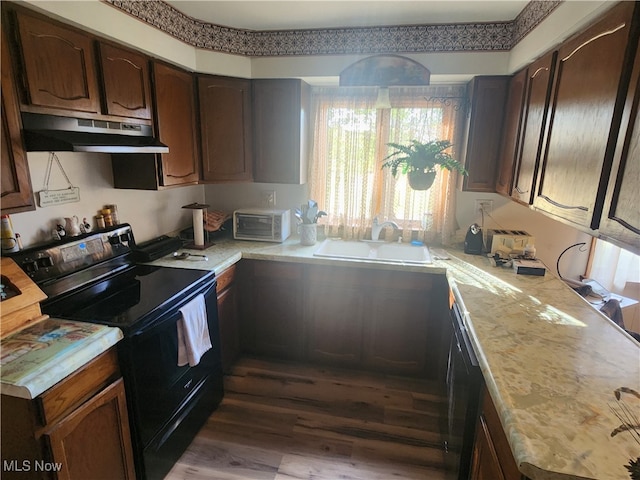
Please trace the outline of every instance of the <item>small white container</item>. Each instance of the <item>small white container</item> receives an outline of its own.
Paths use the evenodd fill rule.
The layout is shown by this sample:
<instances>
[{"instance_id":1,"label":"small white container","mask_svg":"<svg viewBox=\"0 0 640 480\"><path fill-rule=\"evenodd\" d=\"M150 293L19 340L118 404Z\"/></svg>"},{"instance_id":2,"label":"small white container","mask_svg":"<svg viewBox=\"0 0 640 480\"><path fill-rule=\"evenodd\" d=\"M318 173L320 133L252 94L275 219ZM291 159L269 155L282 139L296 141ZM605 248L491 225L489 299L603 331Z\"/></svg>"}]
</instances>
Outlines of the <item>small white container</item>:
<instances>
[{"instance_id":1,"label":"small white container","mask_svg":"<svg viewBox=\"0 0 640 480\"><path fill-rule=\"evenodd\" d=\"M315 245L317 241L317 224L300 224L300 244L308 246Z\"/></svg>"},{"instance_id":2,"label":"small white container","mask_svg":"<svg viewBox=\"0 0 640 480\"><path fill-rule=\"evenodd\" d=\"M526 244L523 254L524 258L529 259L535 259L536 257L536 249L534 245L530 244Z\"/></svg>"}]
</instances>

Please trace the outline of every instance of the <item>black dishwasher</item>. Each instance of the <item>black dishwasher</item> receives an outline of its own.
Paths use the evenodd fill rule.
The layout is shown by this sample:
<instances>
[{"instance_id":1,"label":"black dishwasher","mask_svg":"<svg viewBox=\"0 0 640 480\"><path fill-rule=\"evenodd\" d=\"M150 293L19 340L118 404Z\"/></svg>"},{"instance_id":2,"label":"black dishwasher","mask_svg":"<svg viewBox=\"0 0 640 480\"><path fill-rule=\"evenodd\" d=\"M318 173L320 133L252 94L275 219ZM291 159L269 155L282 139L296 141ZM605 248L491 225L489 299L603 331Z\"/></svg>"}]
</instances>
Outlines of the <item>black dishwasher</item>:
<instances>
[{"instance_id":1,"label":"black dishwasher","mask_svg":"<svg viewBox=\"0 0 640 480\"><path fill-rule=\"evenodd\" d=\"M448 478L465 480L469 478L471 459L475 434L475 429L480 399L480 395L483 379L477 358L471 344L459 303L454 302L450 311L452 330L446 377L448 404L447 409L447 425L445 435L445 447Z\"/></svg>"}]
</instances>

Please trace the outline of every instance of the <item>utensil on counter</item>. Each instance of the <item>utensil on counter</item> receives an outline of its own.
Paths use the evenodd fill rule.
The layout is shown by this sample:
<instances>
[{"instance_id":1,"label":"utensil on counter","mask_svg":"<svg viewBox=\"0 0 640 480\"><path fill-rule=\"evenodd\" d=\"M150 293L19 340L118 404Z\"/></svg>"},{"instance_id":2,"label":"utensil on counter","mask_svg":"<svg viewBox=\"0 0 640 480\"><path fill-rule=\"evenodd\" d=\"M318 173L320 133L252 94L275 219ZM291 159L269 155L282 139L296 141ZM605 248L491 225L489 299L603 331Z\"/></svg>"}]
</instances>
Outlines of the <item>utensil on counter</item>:
<instances>
[{"instance_id":1,"label":"utensil on counter","mask_svg":"<svg viewBox=\"0 0 640 480\"><path fill-rule=\"evenodd\" d=\"M190 257L201 257L202 262L203 261L208 261L208 257L206 255L198 254L194 254L187 252L174 252L173 255L174 259L178 260L182 260L186 259Z\"/></svg>"}]
</instances>

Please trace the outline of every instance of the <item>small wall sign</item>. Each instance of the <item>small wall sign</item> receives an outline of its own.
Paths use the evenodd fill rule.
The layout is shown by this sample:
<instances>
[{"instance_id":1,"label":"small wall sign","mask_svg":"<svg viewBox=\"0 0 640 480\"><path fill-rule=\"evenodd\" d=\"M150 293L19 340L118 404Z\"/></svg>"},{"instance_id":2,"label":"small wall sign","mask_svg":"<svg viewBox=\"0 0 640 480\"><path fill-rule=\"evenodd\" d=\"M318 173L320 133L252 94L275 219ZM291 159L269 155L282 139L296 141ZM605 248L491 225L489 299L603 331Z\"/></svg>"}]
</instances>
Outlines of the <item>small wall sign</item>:
<instances>
[{"instance_id":1,"label":"small wall sign","mask_svg":"<svg viewBox=\"0 0 640 480\"><path fill-rule=\"evenodd\" d=\"M39 200L39 207L47 207L60 204L72 203L80 201L79 187L71 187L63 190L45 190L38 192Z\"/></svg>"},{"instance_id":2,"label":"small wall sign","mask_svg":"<svg viewBox=\"0 0 640 480\"><path fill-rule=\"evenodd\" d=\"M70 181L60 162L60 160L54 152L50 152L44 181L43 190L38 192L38 203L40 207L46 207L61 204L79 202L80 200L79 188L74 186ZM68 188L64 189L52 190L48 188L53 163L54 159L68 184Z\"/></svg>"}]
</instances>

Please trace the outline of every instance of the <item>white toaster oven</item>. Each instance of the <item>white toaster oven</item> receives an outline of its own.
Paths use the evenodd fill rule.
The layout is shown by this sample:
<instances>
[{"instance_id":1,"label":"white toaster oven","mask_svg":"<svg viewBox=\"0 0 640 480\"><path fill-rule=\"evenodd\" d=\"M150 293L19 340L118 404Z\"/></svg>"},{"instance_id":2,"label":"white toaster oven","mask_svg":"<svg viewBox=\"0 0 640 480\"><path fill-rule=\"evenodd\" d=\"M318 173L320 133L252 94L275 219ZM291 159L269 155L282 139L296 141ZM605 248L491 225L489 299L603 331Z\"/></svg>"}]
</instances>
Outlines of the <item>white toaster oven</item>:
<instances>
[{"instance_id":1,"label":"white toaster oven","mask_svg":"<svg viewBox=\"0 0 640 480\"><path fill-rule=\"evenodd\" d=\"M288 238L291 234L291 214L290 210L281 210L252 208L250 209L239 209L233 212L233 233L235 239L264 241L271 242L282 242Z\"/></svg>"}]
</instances>

